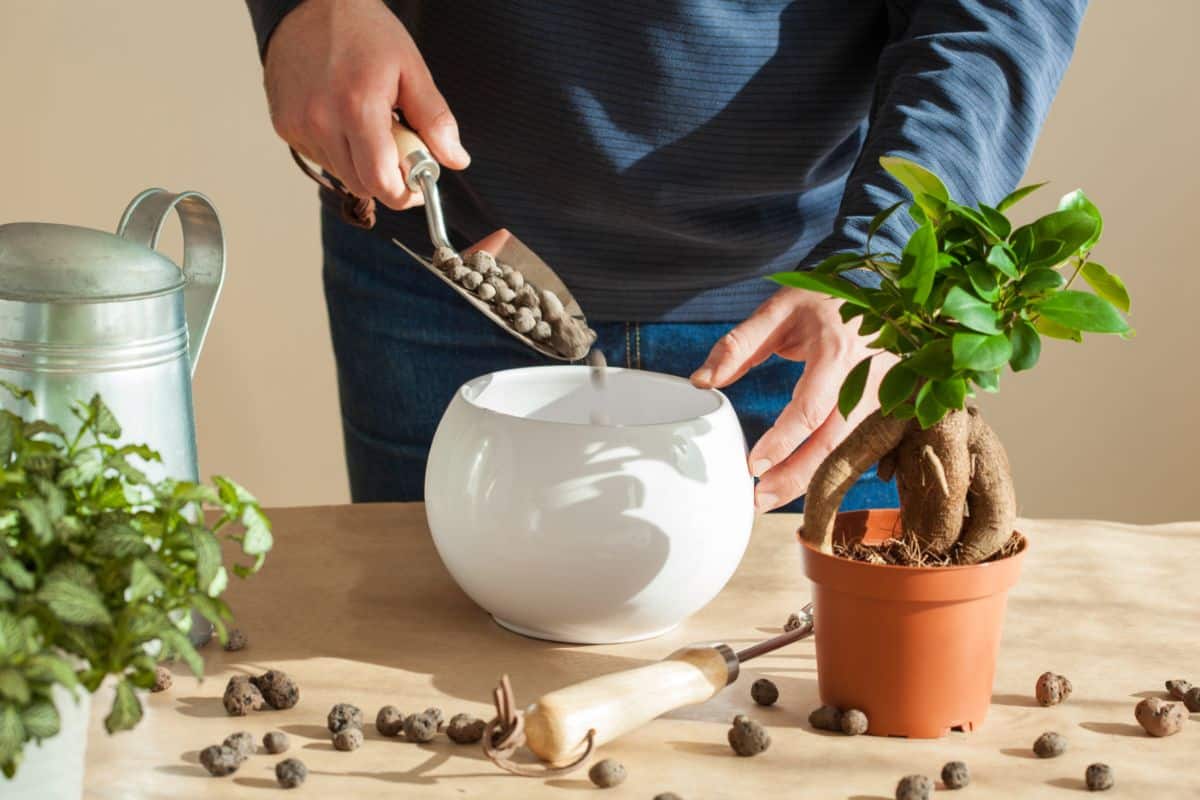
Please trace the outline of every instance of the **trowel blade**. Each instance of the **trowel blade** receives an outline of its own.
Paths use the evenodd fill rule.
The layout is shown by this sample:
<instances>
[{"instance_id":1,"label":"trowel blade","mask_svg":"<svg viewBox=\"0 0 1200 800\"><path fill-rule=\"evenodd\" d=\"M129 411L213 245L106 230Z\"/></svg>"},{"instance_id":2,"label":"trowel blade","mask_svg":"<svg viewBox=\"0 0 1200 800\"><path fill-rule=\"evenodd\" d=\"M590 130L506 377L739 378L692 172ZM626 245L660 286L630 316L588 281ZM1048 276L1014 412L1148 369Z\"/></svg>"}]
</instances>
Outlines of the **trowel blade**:
<instances>
[{"instance_id":1,"label":"trowel blade","mask_svg":"<svg viewBox=\"0 0 1200 800\"><path fill-rule=\"evenodd\" d=\"M559 276L536 254L507 229L498 229L466 249L465 253L480 250L491 253L498 261L507 264L520 272L539 289L546 289L554 292L562 302L566 313L582 321L586 322L582 309Z\"/></svg>"}]
</instances>

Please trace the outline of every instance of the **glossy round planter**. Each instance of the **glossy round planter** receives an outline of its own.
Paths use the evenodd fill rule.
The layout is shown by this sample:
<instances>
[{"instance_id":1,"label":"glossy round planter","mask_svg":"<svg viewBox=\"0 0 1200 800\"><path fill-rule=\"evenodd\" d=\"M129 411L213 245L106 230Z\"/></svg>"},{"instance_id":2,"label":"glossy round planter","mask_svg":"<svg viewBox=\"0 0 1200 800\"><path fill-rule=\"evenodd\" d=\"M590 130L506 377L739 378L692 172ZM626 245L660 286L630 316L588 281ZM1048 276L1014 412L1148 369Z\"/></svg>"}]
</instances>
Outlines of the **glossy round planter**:
<instances>
[{"instance_id":1,"label":"glossy round planter","mask_svg":"<svg viewBox=\"0 0 1200 800\"><path fill-rule=\"evenodd\" d=\"M819 689L822 703L843 709L856 708L868 714L870 735L937 738L954 729L969 731L981 726L989 708L1008 590L1016 583L1028 542L1013 556L985 564L951 567L917 568L863 563L828 555L801 541L805 574L813 583L814 620ZM898 509L842 512L836 520L835 538L850 540L861 537L868 545L888 539L900 526Z\"/></svg>"},{"instance_id":2,"label":"glossy round planter","mask_svg":"<svg viewBox=\"0 0 1200 800\"><path fill-rule=\"evenodd\" d=\"M745 464L745 440L732 406L722 393L697 389L683 378L640 370L609 369L603 393L592 387L588 366L550 366L501 371L469 381L453 397L435 433L427 466L425 490L427 520L440 557L461 588L503 626L527 636L574 643L606 643L648 638L667 631L709 602L731 577L746 548L753 521L753 483Z\"/></svg>"}]
</instances>

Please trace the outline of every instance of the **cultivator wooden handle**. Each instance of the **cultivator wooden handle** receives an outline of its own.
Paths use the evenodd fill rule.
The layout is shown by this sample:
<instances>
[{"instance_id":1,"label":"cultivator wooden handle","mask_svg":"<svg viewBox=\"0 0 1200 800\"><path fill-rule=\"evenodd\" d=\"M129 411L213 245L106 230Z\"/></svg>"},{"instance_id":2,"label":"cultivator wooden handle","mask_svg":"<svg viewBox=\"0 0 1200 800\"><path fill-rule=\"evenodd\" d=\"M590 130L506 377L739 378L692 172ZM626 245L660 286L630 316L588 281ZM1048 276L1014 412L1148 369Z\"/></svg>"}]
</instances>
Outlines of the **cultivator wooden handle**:
<instances>
[{"instance_id":1,"label":"cultivator wooden handle","mask_svg":"<svg viewBox=\"0 0 1200 800\"><path fill-rule=\"evenodd\" d=\"M566 763L579 755L586 745L591 730L594 747L608 742L676 708L706 701L737 678L739 667L736 655L728 645L718 644L711 646L689 646L675 652L662 661L645 666L601 676L549 693L541 698L526 710L524 719L526 744L540 759L551 764Z\"/></svg>"}]
</instances>

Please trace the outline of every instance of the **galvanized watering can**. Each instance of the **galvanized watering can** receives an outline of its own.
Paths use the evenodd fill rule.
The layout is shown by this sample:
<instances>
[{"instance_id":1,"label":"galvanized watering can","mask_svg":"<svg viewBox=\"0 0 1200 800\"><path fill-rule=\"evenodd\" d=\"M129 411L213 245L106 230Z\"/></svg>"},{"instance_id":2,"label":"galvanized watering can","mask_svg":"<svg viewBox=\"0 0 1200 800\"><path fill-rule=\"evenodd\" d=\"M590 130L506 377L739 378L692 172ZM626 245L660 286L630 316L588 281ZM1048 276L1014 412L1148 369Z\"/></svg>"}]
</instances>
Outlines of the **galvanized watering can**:
<instances>
[{"instance_id":1,"label":"galvanized watering can","mask_svg":"<svg viewBox=\"0 0 1200 800\"><path fill-rule=\"evenodd\" d=\"M0 378L35 392L34 412L72 432L80 424L69 411L73 403L99 392L123 425L123 441L146 443L162 454L161 465L147 465L148 475L194 480L198 477L191 380L224 276L224 243L219 220L210 200L196 192L171 193L161 189L147 189L132 200L121 218L115 234L74 226L44 223L0 224ZM174 211L182 225L184 258L182 268L154 250L163 225ZM193 640L207 635L193 629Z\"/></svg>"}]
</instances>

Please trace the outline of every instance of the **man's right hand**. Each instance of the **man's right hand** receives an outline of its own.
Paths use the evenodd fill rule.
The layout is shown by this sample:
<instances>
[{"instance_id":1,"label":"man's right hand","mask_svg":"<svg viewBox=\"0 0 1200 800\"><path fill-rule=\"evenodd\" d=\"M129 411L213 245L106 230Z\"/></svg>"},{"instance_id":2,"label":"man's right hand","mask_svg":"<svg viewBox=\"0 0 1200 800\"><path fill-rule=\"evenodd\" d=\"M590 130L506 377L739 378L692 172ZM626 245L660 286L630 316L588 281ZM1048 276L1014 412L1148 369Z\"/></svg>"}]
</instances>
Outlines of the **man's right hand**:
<instances>
[{"instance_id":1,"label":"man's right hand","mask_svg":"<svg viewBox=\"0 0 1200 800\"><path fill-rule=\"evenodd\" d=\"M338 177L349 191L361 197L373 196L390 208L401 209L422 203L421 195L407 190L391 132L392 109L399 108L408 124L421 136L438 162L452 169L464 169L471 159L460 143L457 124L447 104L434 83L424 59L403 24L381 0L305 0L279 23L269 42L264 68L264 81L274 129L288 144Z\"/></svg>"}]
</instances>

